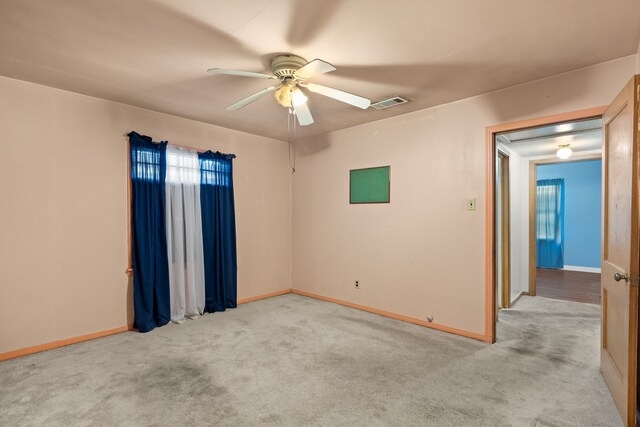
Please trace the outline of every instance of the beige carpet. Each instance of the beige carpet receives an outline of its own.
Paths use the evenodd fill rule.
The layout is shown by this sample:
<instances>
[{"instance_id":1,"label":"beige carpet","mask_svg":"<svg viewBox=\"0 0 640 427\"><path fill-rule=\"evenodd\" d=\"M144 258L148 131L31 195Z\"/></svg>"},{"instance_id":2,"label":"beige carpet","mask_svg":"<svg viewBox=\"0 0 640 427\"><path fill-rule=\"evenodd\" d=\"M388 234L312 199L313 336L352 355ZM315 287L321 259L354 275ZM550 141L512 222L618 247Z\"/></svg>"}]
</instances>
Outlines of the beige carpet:
<instances>
[{"instance_id":1,"label":"beige carpet","mask_svg":"<svg viewBox=\"0 0 640 427\"><path fill-rule=\"evenodd\" d=\"M292 294L242 305L236 310L208 315L181 325L169 325L147 334L125 333L0 363L0 424L4 426L42 425L53 426L173 426L177 425L374 426L622 426L598 369L599 333L599 306L524 296L513 309L501 312L498 329L499 343L491 345Z\"/></svg>"}]
</instances>

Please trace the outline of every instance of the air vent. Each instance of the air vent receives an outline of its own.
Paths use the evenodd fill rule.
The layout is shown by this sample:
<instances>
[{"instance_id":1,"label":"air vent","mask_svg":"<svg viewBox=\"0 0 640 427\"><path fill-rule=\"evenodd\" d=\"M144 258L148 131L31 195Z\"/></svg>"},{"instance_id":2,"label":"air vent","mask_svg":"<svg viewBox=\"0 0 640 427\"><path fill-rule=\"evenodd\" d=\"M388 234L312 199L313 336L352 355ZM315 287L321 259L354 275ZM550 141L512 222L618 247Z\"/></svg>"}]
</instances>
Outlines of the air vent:
<instances>
[{"instance_id":1,"label":"air vent","mask_svg":"<svg viewBox=\"0 0 640 427\"><path fill-rule=\"evenodd\" d=\"M410 101L399 96L395 96L384 100L379 101L370 105L377 110L381 110L409 102Z\"/></svg>"}]
</instances>

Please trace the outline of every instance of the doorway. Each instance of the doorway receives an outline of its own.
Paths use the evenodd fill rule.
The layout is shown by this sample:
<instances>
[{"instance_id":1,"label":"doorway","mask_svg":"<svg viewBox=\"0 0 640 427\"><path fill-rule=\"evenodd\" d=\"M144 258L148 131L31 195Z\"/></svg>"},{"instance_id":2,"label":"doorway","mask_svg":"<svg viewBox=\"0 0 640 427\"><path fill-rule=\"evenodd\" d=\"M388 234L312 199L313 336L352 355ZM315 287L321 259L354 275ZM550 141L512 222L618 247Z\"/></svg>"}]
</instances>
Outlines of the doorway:
<instances>
[{"instance_id":1,"label":"doorway","mask_svg":"<svg viewBox=\"0 0 640 427\"><path fill-rule=\"evenodd\" d=\"M542 297L593 304L600 304L601 299L600 284L601 261L602 187L602 160L601 153L592 153L573 156L566 160L547 159L534 161L530 171L530 191L535 191L535 203L530 206L529 215L535 217L532 221L536 226L535 233L530 232L530 248L536 246L532 256L531 268L535 263L535 270L530 272L530 282L534 287L529 293ZM597 143L602 139L601 120L592 120L593 131L582 133L583 138L592 138ZM562 204L556 208L554 194L557 190Z\"/></svg>"},{"instance_id":2,"label":"doorway","mask_svg":"<svg viewBox=\"0 0 640 427\"><path fill-rule=\"evenodd\" d=\"M524 156L516 154L508 148L510 141L504 138L515 132L529 132L512 138L526 142L532 138L553 134L570 138L569 132L577 131L566 124L573 122L580 122L593 119L600 120L606 107L595 108L499 125L487 128L487 158L491 160L488 166L486 194L489 201L486 205L486 232L491 238L487 239L485 280L487 293L485 313L485 321L486 341L495 342L496 332L498 289L496 280L498 273L496 229L503 229L503 224L496 222L496 201L498 189L496 180L498 149L509 156L510 208L510 276L509 291L510 305L523 295L536 296L535 277L535 259L530 256L535 250L534 241L530 236L536 225L533 218L523 219L527 217L526 213L535 205L535 198L531 197L530 184L531 160L541 161L557 153L558 147L550 152L540 152L542 145L530 145L530 151ZM574 160L578 159L578 155L574 153ZM598 147L589 154L602 148Z\"/></svg>"},{"instance_id":3,"label":"doorway","mask_svg":"<svg viewBox=\"0 0 640 427\"><path fill-rule=\"evenodd\" d=\"M496 156L494 189L495 193L494 239L495 243L495 315L497 320L501 309L509 308L525 295L596 304L600 303L600 290L602 163L602 116L591 116L495 132L494 143Z\"/></svg>"},{"instance_id":4,"label":"doorway","mask_svg":"<svg viewBox=\"0 0 640 427\"><path fill-rule=\"evenodd\" d=\"M510 308L523 295L534 296L585 303L600 304L600 279L602 212L602 118L597 116L499 132L495 136L496 157L495 176L495 241L496 253L495 308L497 317L501 309Z\"/></svg>"}]
</instances>

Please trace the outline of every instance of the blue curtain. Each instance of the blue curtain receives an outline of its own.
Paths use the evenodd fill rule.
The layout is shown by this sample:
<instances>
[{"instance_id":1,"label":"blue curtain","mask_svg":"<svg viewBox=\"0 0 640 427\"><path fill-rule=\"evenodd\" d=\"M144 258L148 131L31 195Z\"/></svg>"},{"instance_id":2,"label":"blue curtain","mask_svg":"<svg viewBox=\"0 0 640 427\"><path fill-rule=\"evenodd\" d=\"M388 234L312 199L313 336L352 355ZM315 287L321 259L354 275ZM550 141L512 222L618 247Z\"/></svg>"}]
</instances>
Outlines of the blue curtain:
<instances>
[{"instance_id":1,"label":"blue curtain","mask_svg":"<svg viewBox=\"0 0 640 427\"><path fill-rule=\"evenodd\" d=\"M147 332L170 321L170 298L166 235L165 212L166 142L153 143L150 137L140 135L132 131L129 135L131 162L131 179L132 191L131 195L132 251L134 278L134 327L141 332Z\"/></svg>"},{"instance_id":2,"label":"blue curtain","mask_svg":"<svg viewBox=\"0 0 640 427\"><path fill-rule=\"evenodd\" d=\"M537 180L536 208L537 220L537 258L536 266L542 268L564 268L564 262L563 258L564 240L564 179Z\"/></svg>"},{"instance_id":3,"label":"blue curtain","mask_svg":"<svg viewBox=\"0 0 640 427\"><path fill-rule=\"evenodd\" d=\"M237 304L237 268L236 235L233 183L232 160L236 155L208 151L199 154L201 174L201 185L200 189L203 236L203 251L205 267L205 312L223 311L227 308L235 308Z\"/></svg>"}]
</instances>

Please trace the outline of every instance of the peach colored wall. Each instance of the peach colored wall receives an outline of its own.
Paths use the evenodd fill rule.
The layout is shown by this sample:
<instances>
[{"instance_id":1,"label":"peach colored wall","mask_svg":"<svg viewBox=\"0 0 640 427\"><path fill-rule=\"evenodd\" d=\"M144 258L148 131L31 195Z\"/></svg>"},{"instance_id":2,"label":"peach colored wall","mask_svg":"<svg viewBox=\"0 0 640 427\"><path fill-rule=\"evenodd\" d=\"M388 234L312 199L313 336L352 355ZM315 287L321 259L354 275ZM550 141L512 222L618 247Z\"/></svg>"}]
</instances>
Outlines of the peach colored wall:
<instances>
[{"instance_id":1,"label":"peach colored wall","mask_svg":"<svg viewBox=\"0 0 640 427\"><path fill-rule=\"evenodd\" d=\"M634 73L637 59L633 55L618 60L464 100L336 132L300 143L293 183L293 288L420 319L432 314L435 323L484 335L485 185L485 127L492 125L608 104ZM348 204L349 169L391 164L391 204L353 205ZM466 209L467 198L477 198L477 209L471 212ZM360 289L354 289L354 280L360 280Z\"/></svg>"},{"instance_id":2,"label":"peach colored wall","mask_svg":"<svg viewBox=\"0 0 640 427\"><path fill-rule=\"evenodd\" d=\"M131 319L128 279L124 273L127 266L127 140L123 135L131 130L175 143L238 154L234 166L239 268L239 299L290 288L290 180L287 144L279 141L12 79L0 77L0 128L2 132L0 163L0 335L0 353L126 325Z\"/></svg>"}]
</instances>

